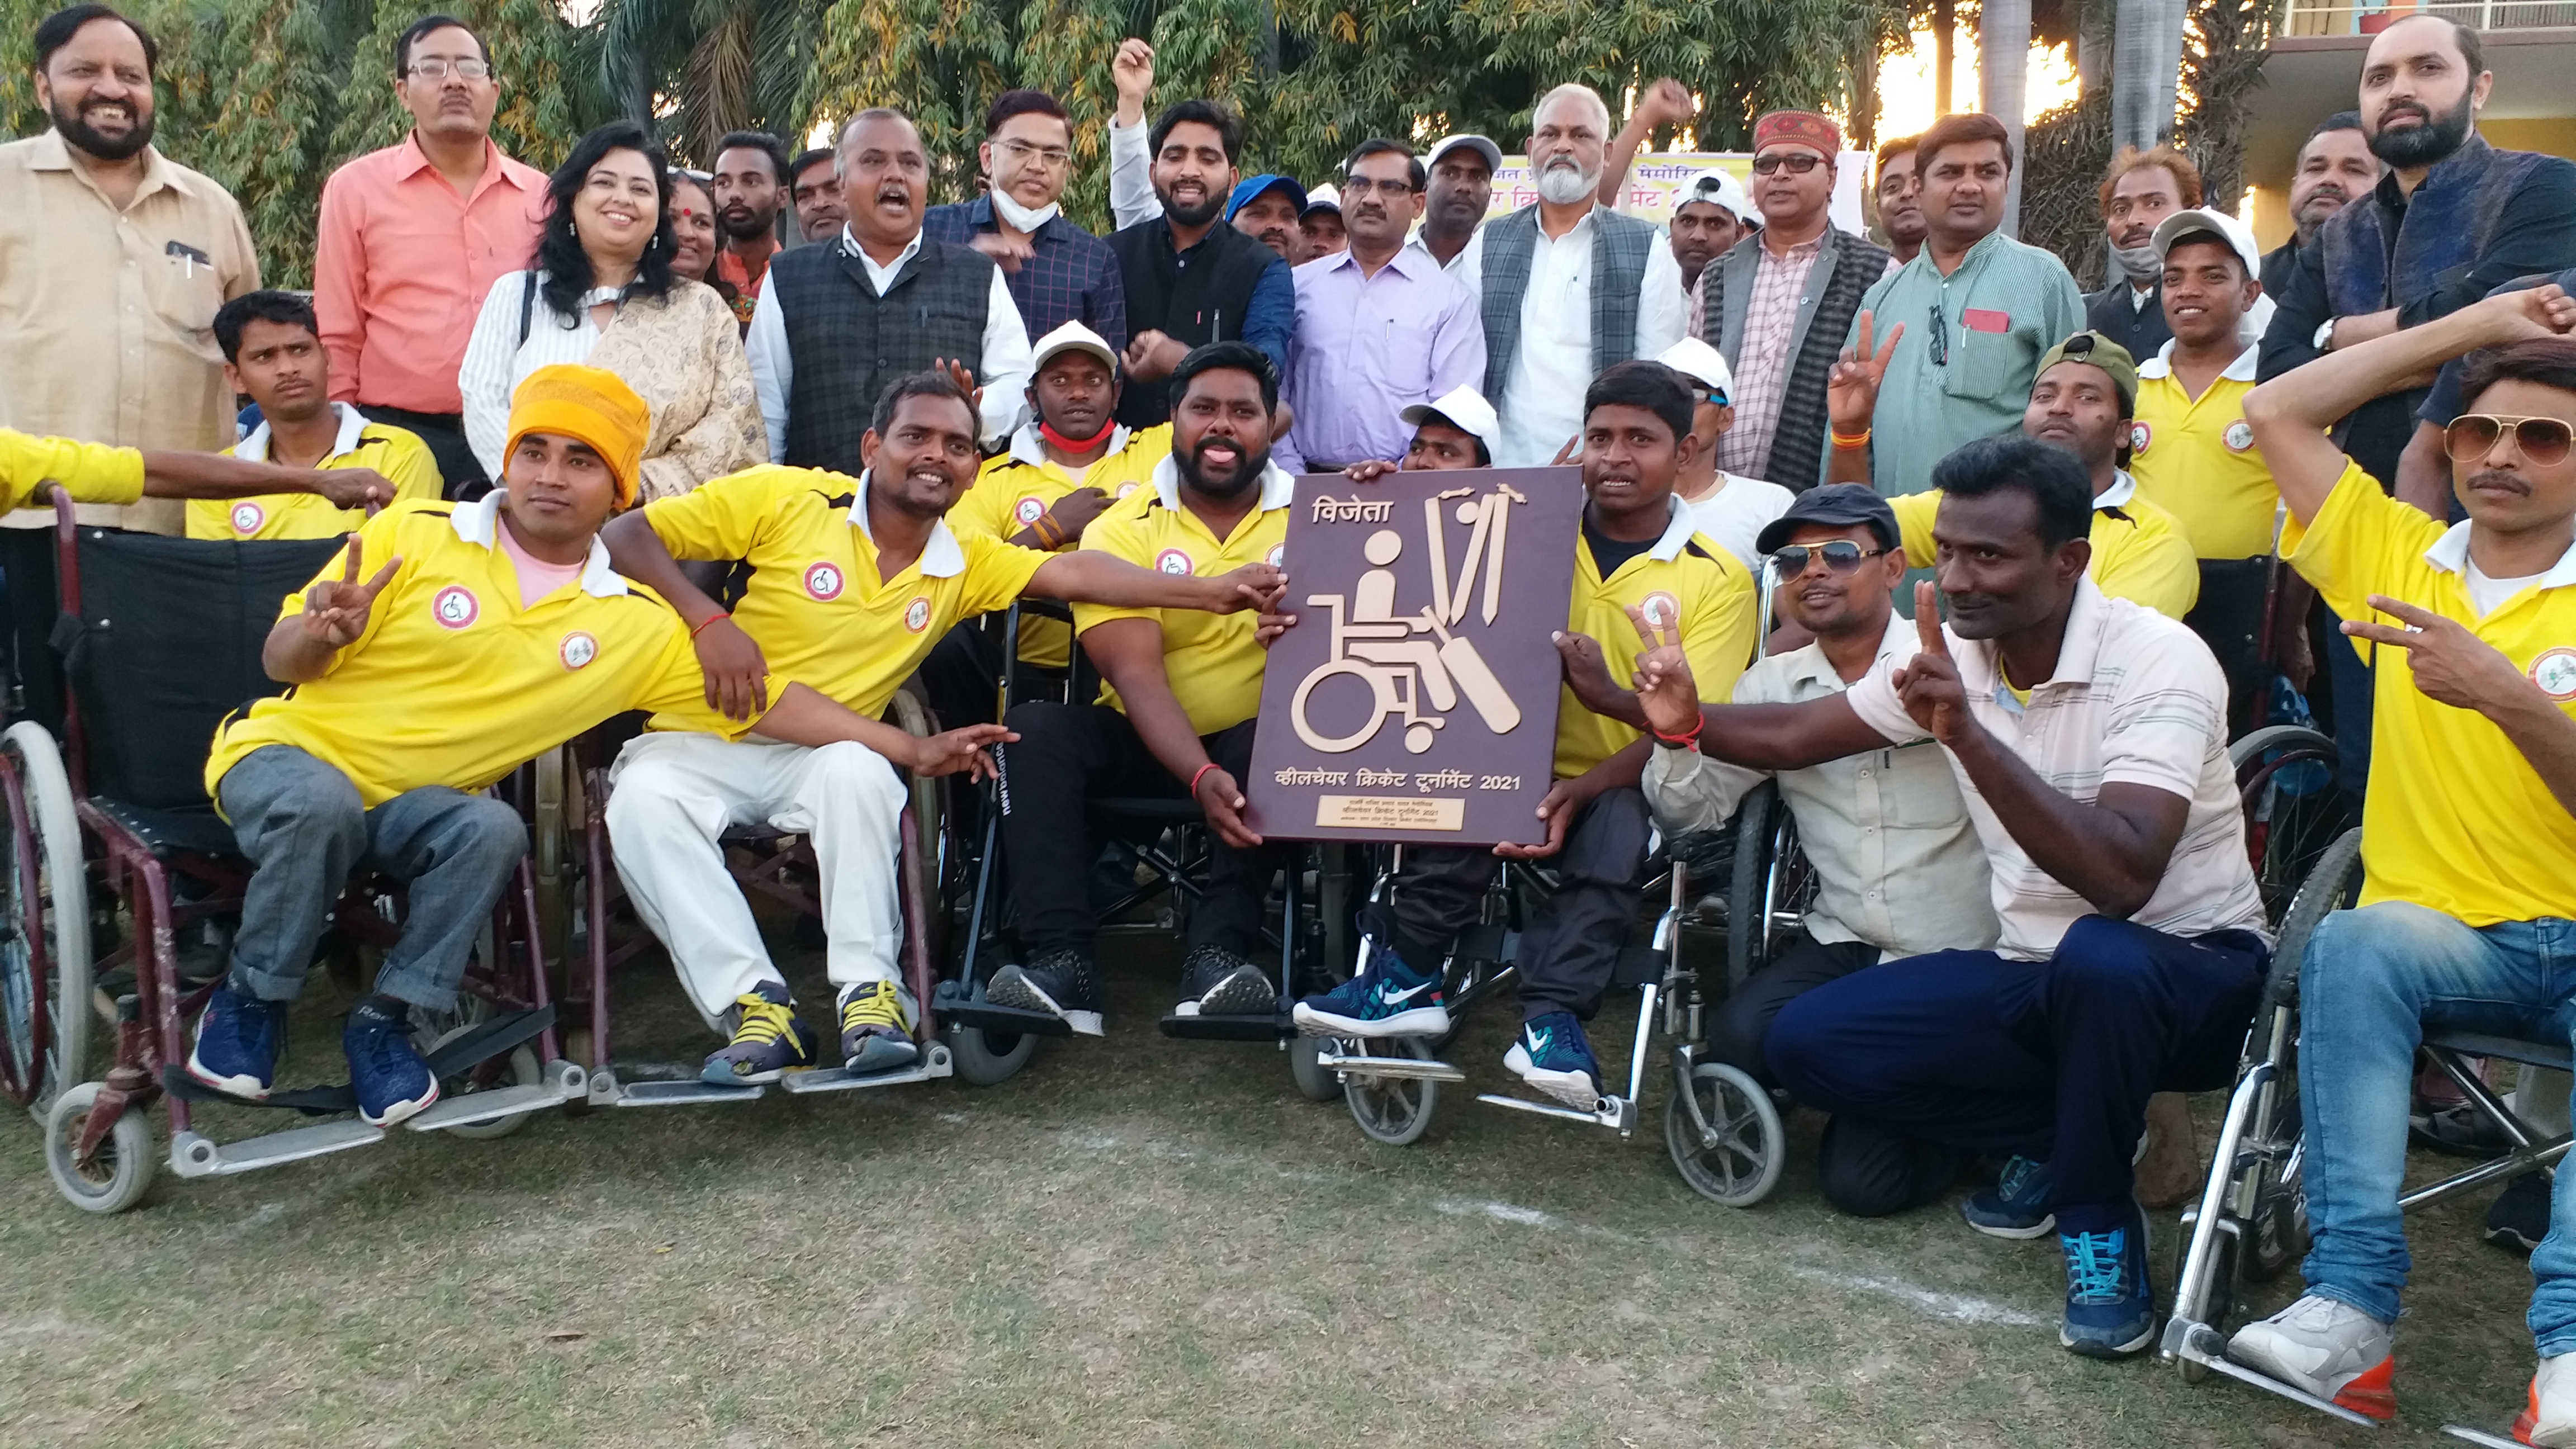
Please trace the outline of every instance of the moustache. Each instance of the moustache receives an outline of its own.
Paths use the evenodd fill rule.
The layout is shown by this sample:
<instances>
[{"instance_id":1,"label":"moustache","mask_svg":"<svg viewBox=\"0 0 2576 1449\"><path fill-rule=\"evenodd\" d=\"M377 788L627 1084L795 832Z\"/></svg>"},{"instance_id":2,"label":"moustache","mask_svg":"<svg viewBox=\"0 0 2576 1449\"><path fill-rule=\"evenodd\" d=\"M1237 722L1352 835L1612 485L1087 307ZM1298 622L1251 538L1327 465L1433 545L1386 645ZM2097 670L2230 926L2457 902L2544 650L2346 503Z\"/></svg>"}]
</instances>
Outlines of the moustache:
<instances>
[{"instance_id":1,"label":"moustache","mask_svg":"<svg viewBox=\"0 0 2576 1449\"><path fill-rule=\"evenodd\" d=\"M2495 488L2510 492L2517 496L2528 497L2532 491L2527 481L2512 473L2502 470L2486 469L2473 474L2467 479L2464 485L2467 489Z\"/></svg>"}]
</instances>

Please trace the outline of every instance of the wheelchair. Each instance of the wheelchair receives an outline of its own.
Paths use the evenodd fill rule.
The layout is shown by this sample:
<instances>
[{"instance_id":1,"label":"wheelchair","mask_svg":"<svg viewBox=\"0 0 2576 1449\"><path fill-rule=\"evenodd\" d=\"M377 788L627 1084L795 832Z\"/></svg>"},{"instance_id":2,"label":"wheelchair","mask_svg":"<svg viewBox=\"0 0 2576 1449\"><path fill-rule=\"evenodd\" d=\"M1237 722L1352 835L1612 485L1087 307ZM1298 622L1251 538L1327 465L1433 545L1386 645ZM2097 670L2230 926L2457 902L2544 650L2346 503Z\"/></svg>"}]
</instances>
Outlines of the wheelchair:
<instances>
[{"instance_id":1,"label":"wheelchair","mask_svg":"<svg viewBox=\"0 0 2576 1449\"><path fill-rule=\"evenodd\" d=\"M7 730L0 786L10 811L7 1086L21 1103L42 1100L48 1173L73 1206L106 1214L139 1203L155 1170L148 1108L166 1098L172 1171L185 1178L228 1175L375 1144L392 1132L358 1121L349 1085L282 1091L253 1104L208 1089L184 1072L191 1022L222 976L193 981L182 976L183 935L212 947L237 913L251 872L201 784L207 745L173 751L170 739L211 742L220 719L246 699L277 692L259 659L279 598L304 586L342 547L338 540L226 544L79 529L65 503L57 522L62 617L55 634L70 683L63 753L41 727L23 721ZM456 1011L425 1020L426 1057L442 1098L399 1127L489 1138L520 1129L537 1110L582 1099L585 1077L556 1050L531 873L524 857L469 965ZM399 938L399 889L357 875L335 910L324 944L325 965L345 985L359 987L366 956ZM330 1120L224 1143L198 1127L193 1108L209 1102L282 1108ZM89 1079L94 1032L112 1032L112 1061L102 1080ZM94 958L92 942L122 941Z\"/></svg>"}]
</instances>

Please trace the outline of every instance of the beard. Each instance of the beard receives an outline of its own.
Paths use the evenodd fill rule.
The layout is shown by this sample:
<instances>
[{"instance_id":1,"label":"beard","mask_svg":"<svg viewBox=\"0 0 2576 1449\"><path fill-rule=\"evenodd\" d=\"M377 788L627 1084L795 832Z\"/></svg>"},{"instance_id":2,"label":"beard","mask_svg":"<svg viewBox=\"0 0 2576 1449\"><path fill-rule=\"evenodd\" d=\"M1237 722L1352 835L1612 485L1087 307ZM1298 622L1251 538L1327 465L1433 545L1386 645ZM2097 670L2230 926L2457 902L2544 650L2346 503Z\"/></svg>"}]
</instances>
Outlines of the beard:
<instances>
[{"instance_id":1,"label":"beard","mask_svg":"<svg viewBox=\"0 0 2576 1449\"><path fill-rule=\"evenodd\" d=\"M1226 194L1210 189L1201 204L1191 207L1184 207L1177 204L1166 194L1158 190L1157 195L1167 218L1185 227L1197 227L1209 224L1217 219L1227 199Z\"/></svg>"},{"instance_id":2,"label":"beard","mask_svg":"<svg viewBox=\"0 0 2576 1449\"><path fill-rule=\"evenodd\" d=\"M1257 484L1267 469L1271 451L1267 443L1262 444L1257 451L1243 444L1233 444L1241 450L1241 460L1231 476L1212 480L1202 466L1203 453L1213 442L1222 445L1226 440L1203 439L1187 452L1173 454L1175 469L1192 489L1220 501L1236 498Z\"/></svg>"},{"instance_id":3,"label":"beard","mask_svg":"<svg viewBox=\"0 0 2576 1449\"><path fill-rule=\"evenodd\" d=\"M2370 152L2391 166L2409 168L2433 165L2455 153L2465 141L2473 121L2471 94L2465 90L2458 104L2445 114L2433 114L2427 108L2424 123L2401 131L2387 130L2388 115L2381 116L2380 129L2366 138Z\"/></svg>"},{"instance_id":4,"label":"beard","mask_svg":"<svg viewBox=\"0 0 2576 1449\"><path fill-rule=\"evenodd\" d=\"M127 108L135 117L133 124L123 137L109 137L90 126L79 112L66 112L59 104L51 112L54 125L67 143L85 154L107 161L122 162L138 154L152 141L155 117L129 104Z\"/></svg>"},{"instance_id":5,"label":"beard","mask_svg":"<svg viewBox=\"0 0 2576 1449\"><path fill-rule=\"evenodd\" d=\"M1536 189L1543 201L1556 205L1568 205L1577 203L1597 193L1601 177L1599 169L1587 169L1569 159L1552 160L1536 179Z\"/></svg>"},{"instance_id":6,"label":"beard","mask_svg":"<svg viewBox=\"0 0 2576 1449\"><path fill-rule=\"evenodd\" d=\"M745 241L774 234L775 213L764 219L755 211L739 220L720 214L717 218L718 226L726 241Z\"/></svg>"}]
</instances>

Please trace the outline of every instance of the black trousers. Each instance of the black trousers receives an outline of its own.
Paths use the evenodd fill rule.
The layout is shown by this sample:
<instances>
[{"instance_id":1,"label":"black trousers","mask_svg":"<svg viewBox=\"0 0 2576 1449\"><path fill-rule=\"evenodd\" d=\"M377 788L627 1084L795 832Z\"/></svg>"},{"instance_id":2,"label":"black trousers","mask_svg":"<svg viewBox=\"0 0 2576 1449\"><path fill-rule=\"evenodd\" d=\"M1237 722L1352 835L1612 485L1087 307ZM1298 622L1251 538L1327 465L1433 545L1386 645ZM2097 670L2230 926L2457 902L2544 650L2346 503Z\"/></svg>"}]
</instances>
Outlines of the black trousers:
<instances>
[{"instance_id":1,"label":"black trousers","mask_svg":"<svg viewBox=\"0 0 2576 1449\"><path fill-rule=\"evenodd\" d=\"M1188 790L1153 755L1124 715L1105 706L1035 702L1014 706L1002 721L1022 738L995 750L1000 770L1001 831L1023 946L1033 954L1064 947L1089 953L1099 928L1088 897L1088 879L1103 847L1084 806L1089 800L1114 797L1187 800ZM1241 852L1209 834L1209 880L1188 921L1188 946L1215 945L1251 959L1260 951L1264 904L1274 873L1293 859L1288 846L1275 844ZM1201 739L1210 759L1240 782L1248 773L1256 723L1247 721Z\"/></svg>"},{"instance_id":2,"label":"black trousers","mask_svg":"<svg viewBox=\"0 0 2576 1449\"><path fill-rule=\"evenodd\" d=\"M385 406L360 404L358 409L369 420L415 433L430 450L443 478L443 496L451 501L472 500L489 491L493 485L465 437L460 414L432 414Z\"/></svg>"},{"instance_id":3,"label":"black trousers","mask_svg":"<svg viewBox=\"0 0 2576 1449\"><path fill-rule=\"evenodd\" d=\"M7 596L13 631L13 674L23 693L24 717L35 721L57 736L62 733L67 690L60 661L49 639L59 612L55 529L49 524L44 528L0 529L0 570L5 570Z\"/></svg>"},{"instance_id":4,"label":"black trousers","mask_svg":"<svg viewBox=\"0 0 2576 1449\"><path fill-rule=\"evenodd\" d=\"M1777 957L1750 975L1744 983L1725 998L1708 1022L1708 1045L1711 1058L1744 1071L1765 1086L1777 1087L1762 1049L1773 1020L1795 998L1816 987L1877 964L1880 949L1865 942L1816 943L1802 930Z\"/></svg>"},{"instance_id":5,"label":"black trousers","mask_svg":"<svg viewBox=\"0 0 2576 1449\"><path fill-rule=\"evenodd\" d=\"M1517 973L1525 1021L1563 1010L1589 1020L1607 987L1642 889L1651 824L1643 793L1631 788L1606 791L1578 814L1569 827L1562 851L1550 862L1560 873L1560 887L1527 923L1520 939ZM1503 861L1486 849L1407 846L1391 899L1397 955L1417 969L1435 969L1450 951L1458 934L1479 919L1481 903Z\"/></svg>"},{"instance_id":6,"label":"black trousers","mask_svg":"<svg viewBox=\"0 0 2576 1449\"><path fill-rule=\"evenodd\" d=\"M918 673L942 729L992 722L999 717L999 683L1004 662L998 616L993 616L994 628L979 628L974 620L961 621L946 634L923 660ZM1023 659L1016 667L1015 694L1021 698L1063 695L1068 670L1031 665Z\"/></svg>"}]
</instances>

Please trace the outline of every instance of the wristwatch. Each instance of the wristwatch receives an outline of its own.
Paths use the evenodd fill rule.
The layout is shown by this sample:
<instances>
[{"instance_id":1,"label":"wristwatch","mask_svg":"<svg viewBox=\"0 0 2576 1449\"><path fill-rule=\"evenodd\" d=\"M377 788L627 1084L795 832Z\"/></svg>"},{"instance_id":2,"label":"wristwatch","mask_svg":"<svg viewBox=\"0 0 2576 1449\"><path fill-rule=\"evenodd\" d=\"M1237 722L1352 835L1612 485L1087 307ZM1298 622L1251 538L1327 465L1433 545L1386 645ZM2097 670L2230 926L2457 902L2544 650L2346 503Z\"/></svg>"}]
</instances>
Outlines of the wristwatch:
<instances>
[{"instance_id":1,"label":"wristwatch","mask_svg":"<svg viewBox=\"0 0 2576 1449\"><path fill-rule=\"evenodd\" d=\"M2331 351L2333 347L2336 319L2328 318L2315 332L2312 345L2320 352Z\"/></svg>"}]
</instances>

